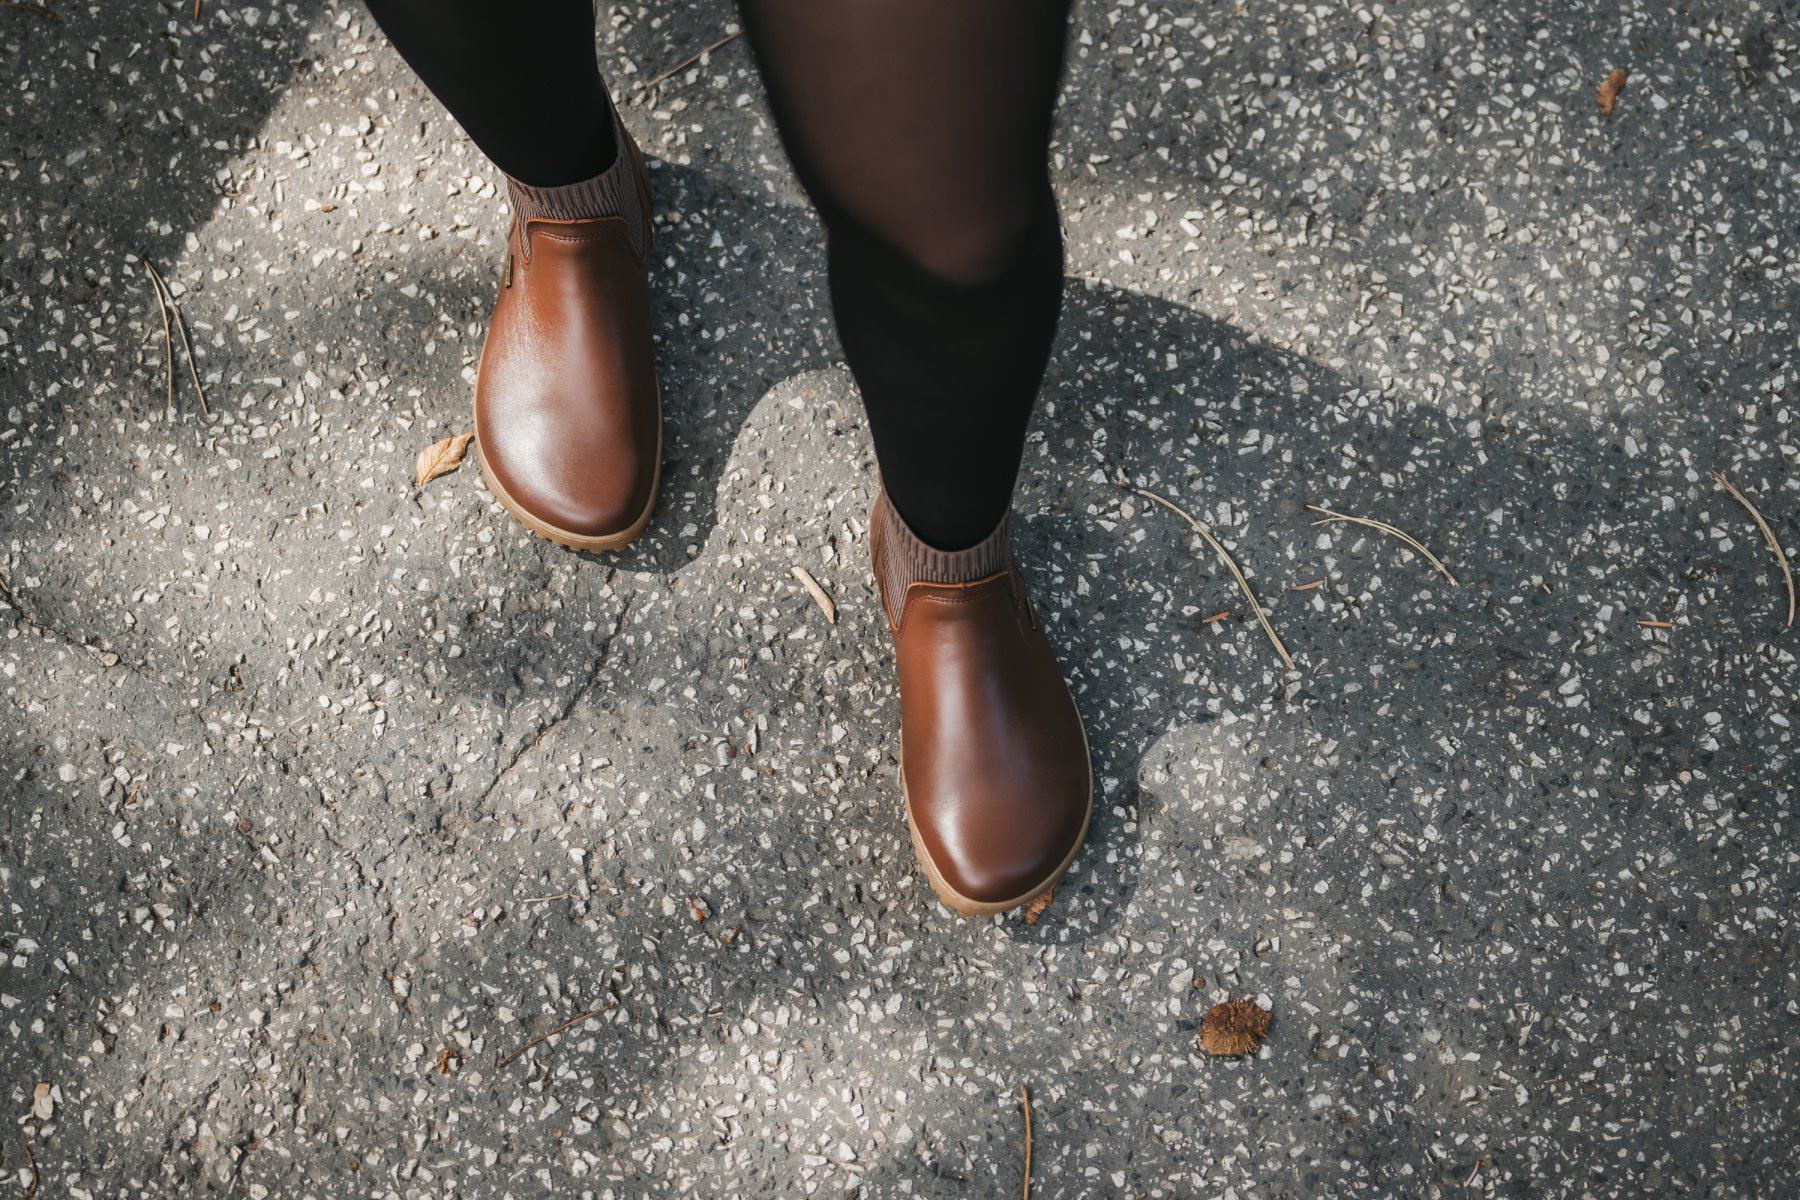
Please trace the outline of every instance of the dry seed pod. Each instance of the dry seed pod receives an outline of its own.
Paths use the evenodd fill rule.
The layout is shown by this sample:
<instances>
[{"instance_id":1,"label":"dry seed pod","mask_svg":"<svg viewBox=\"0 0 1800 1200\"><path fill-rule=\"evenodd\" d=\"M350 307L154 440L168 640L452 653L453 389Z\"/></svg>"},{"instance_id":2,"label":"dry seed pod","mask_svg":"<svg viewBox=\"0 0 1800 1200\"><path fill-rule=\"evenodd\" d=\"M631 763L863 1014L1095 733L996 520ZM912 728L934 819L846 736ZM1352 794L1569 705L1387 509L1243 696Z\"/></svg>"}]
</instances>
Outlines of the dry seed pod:
<instances>
[{"instance_id":1,"label":"dry seed pod","mask_svg":"<svg viewBox=\"0 0 1800 1200\"><path fill-rule=\"evenodd\" d=\"M1251 1000L1231 1000L1213 1006L1204 1019L1200 1038L1202 1047L1207 1053L1217 1056L1236 1056L1254 1052L1268 1033L1273 1015Z\"/></svg>"}]
</instances>

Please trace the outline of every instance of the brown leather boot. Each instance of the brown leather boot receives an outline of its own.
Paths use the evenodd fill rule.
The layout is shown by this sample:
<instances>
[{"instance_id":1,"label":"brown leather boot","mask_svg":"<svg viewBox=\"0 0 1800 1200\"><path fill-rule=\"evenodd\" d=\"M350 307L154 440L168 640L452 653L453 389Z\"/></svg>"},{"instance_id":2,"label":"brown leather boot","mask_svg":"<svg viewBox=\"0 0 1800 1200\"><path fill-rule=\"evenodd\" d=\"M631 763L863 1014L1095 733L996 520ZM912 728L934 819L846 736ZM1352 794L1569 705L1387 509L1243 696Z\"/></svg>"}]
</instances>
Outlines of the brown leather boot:
<instances>
[{"instance_id":1,"label":"brown leather boot","mask_svg":"<svg viewBox=\"0 0 1800 1200\"><path fill-rule=\"evenodd\" d=\"M643 156L615 118L619 158L607 172L587 182L560 188L533 188L510 180L515 214L498 302L489 326L475 390L475 418L479 461L490 489L499 502L533 532L572 550L617 550L637 538L650 520L660 476L661 416L650 327L647 267L651 241L650 196Z\"/></svg>"},{"instance_id":2,"label":"brown leather boot","mask_svg":"<svg viewBox=\"0 0 1800 1200\"><path fill-rule=\"evenodd\" d=\"M919 541L882 493L874 508L870 541L874 572L895 645L901 708L901 782L915 849L934 891L947 906L966 916L988 916L1025 904L1049 888L1066 871L1085 837L1092 802L1092 775L1083 723L1030 601L1010 547L1010 516L984 542L968 550L946 554Z\"/></svg>"}]
</instances>

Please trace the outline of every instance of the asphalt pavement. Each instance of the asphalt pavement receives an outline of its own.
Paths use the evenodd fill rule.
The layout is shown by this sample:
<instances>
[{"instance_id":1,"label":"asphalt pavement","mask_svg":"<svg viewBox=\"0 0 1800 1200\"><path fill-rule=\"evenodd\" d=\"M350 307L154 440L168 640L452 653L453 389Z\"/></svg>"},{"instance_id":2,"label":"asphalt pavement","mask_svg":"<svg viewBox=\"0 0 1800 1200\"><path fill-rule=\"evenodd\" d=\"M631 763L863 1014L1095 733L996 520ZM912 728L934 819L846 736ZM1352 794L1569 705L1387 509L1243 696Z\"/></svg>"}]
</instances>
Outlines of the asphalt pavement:
<instances>
[{"instance_id":1,"label":"asphalt pavement","mask_svg":"<svg viewBox=\"0 0 1800 1200\"><path fill-rule=\"evenodd\" d=\"M1029 1089L1033 1197L1772 1197L1797 1195L1796 649L1781 564L1720 471L1800 560L1800 21L1792 0L1526 4L1084 3L1053 154L1069 249L1065 312L1018 492L1018 551L1089 728L1099 794L1088 846L1039 919L960 920L938 906L915 865L898 796L895 681L865 554L875 463L829 316L820 232L785 164L741 38L649 89L643 83L736 28L723 3L609 7L598 22L600 60L653 167L657 336L667 414L662 503L645 539L618 556L577 556L525 535L487 494L473 465L416 487L417 451L463 429L507 219L500 179L403 67L361 7L314 0L106 4L0 5L0 1182L47 1197L995 1197L1020 1195ZM1273 1012L1258 1053L1214 1059L1197 1042L1209 1006L1237 997ZM1229 549L1294 662L1289 670L1216 554L1138 488L1183 506ZM207 412L175 329L168 348L145 260L170 284ZM1323 518L1308 505L1391 524L1431 550L1443 572L1386 529ZM794 577L799 564L837 603L831 625ZM1596 90L1629 71L1609 115Z\"/></svg>"}]
</instances>

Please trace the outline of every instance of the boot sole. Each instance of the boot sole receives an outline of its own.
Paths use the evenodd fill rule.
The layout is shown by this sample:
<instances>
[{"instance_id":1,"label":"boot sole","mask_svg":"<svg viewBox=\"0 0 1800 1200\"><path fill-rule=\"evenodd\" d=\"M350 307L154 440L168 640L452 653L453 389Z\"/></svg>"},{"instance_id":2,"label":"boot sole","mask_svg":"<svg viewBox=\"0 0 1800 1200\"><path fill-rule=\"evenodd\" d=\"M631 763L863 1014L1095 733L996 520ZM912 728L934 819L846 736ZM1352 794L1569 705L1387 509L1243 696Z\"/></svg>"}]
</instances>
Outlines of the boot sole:
<instances>
[{"instance_id":1,"label":"boot sole","mask_svg":"<svg viewBox=\"0 0 1800 1200\"><path fill-rule=\"evenodd\" d=\"M995 902L977 900L962 894L947 882L928 852L914 820L903 765L899 771L907 822L916 857L934 892L944 905L962 916L976 918L990 917L1025 905L1053 887L1067 871L1085 844L1093 809L1093 768L1085 727L1078 714L1088 772L1087 802L1080 831L1070 850L1057 867L1028 891L1012 899ZM902 737L901 747L902 763L904 751Z\"/></svg>"},{"instance_id":2,"label":"boot sole","mask_svg":"<svg viewBox=\"0 0 1800 1200\"><path fill-rule=\"evenodd\" d=\"M511 496L499 482L489 464L479 440L476 441L477 457L487 487L503 508L530 532L565 549L591 552L620 550L635 541L647 527L652 517L659 494L662 444L661 415L662 405L659 387L657 400L658 414L658 434L652 483L646 507L630 526L616 533L599 535L583 535L559 528L534 516Z\"/></svg>"}]
</instances>

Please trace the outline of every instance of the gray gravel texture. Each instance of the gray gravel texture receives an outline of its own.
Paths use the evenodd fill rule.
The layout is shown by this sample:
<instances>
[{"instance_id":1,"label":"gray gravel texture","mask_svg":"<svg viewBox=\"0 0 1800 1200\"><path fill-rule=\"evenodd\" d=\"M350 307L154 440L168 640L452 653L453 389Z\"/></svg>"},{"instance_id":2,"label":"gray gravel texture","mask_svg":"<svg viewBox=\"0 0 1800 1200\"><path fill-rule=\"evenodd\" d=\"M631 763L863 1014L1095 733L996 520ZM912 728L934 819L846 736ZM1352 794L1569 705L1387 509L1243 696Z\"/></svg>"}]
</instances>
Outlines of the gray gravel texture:
<instances>
[{"instance_id":1,"label":"gray gravel texture","mask_svg":"<svg viewBox=\"0 0 1800 1200\"><path fill-rule=\"evenodd\" d=\"M721 35L735 15L720 3L612 7L600 20L600 57L655 168L658 326L668 417L663 502L646 539L618 557L576 556L522 534L469 467L415 488L415 452L463 427L506 217L497 179L353 5L240 1L51 4L61 21L0 6L0 690L5 715L0 810L0 1182L54 1197L1010 1196L1021 1186L1021 1083L1034 1098L1034 1196L1785 1197L1796 1193L1795 648L1775 556L1708 472L1726 470L1800 558L1800 23L1794 3L1407 5L1087 3L1080 12L1054 158L1070 246L1066 317L1021 477L1019 550L1088 722L1100 788L1090 843L1041 921L962 922L937 906L914 864L897 796L894 684L862 544L876 479L862 416L831 331L818 228L786 168L741 40L647 94L638 84ZM1118 474L1191 507L1236 552L1298 664L1285 671L1220 564L1172 514L1114 486ZM1231 995L1272 1007L1272 1036L1253 1058L1208 1059L1195 1042L1207 1006ZM138 254L174 284L212 408L204 417L182 367L166 414L162 329ZM1461 586L1374 530L1310 524L1309 501L1395 522L1441 555ZM838 601L829 627L789 572L798 562ZM1611 118L1593 97L1613 66L1632 74ZM501 1064L507 1050L592 1009L601 1013Z\"/></svg>"}]
</instances>

